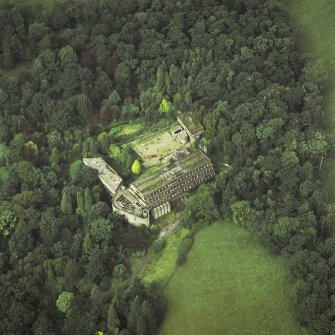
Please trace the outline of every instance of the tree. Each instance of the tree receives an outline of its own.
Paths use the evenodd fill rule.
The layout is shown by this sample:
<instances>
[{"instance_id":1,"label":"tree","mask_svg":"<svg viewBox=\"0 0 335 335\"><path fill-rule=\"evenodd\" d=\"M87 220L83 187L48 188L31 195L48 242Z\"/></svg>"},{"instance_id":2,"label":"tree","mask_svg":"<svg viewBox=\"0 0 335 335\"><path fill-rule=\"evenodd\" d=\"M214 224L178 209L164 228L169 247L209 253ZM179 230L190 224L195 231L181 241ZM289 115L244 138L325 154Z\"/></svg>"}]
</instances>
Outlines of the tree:
<instances>
[{"instance_id":1,"label":"tree","mask_svg":"<svg viewBox=\"0 0 335 335\"><path fill-rule=\"evenodd\" d=\"M87 187L86 187L84 196L85 210L88 211L90 210L93 204L93 196L91 190Z\"/></svg>"},{"instance_id":2,"label":"tree","mask_svg":"<svg viewBox=\"0 0 335 335\"><path fill-rule=\"evenodd\" d=\"M161 103L159 108L160 112L164 114L169 112L171 108L171 106L169 102L165 99L163 99Z\"/></svg>"},{"instance_id":3,"label":"tree","mask_svg":"<svg viewBox=\"0 0 335 335\"><path fill-rule=\"evenodd\" d=\"M113 303L111 303L108 309L107 320L107 326L110 331L114 333L115 329L120 327L120 320L117 313L116 309Z\"/></svg>"},{"instance_id":4,"label":"tree","mask_svg":"<svg viewBox=\"0 0 335 335\"><path fill-rule=\"evenodd\" d=\"M0 212L0 233L4 236L8 236L10 233L14 228L17 221L17 219L15 215L12 211L8 210L4 210Z\"/></svg>"},{"instance_id":5,"label":"tree","mask_svg":"<svg viewBox=\"0 0 335 335\"><path fill-rule=\"evenodd\" d=\"M231 209L233 218L233 223L237 225L241 225L244 226L249 224L252 219L253 215L253 211L250 206L250 202L242 200L231 205Z\"/></svg>"},{"instance_id":6,"label":"tree","mask_svg":"<svg viewBox=\"0 0 335 335\"><path fill-rule=\"evenodd\" d=\"M90 253L93 248L93 246L90 235L87 233L84 238L82 248L83 246L83 251L86 255Z\"/></svg>"},{"instance_id":7,"label":"tree","mask_svg":"<svg viewBox=\"0 0 335 335\"><path fill-rule=\"evenodd\" d=\"M137 321L141 314L141 307L140 300L138 295L136 295L136 296L130 305L130 309L127 318L127 323L128 329L134 332L136 332L136 325Z\"/></svg>"},{"instance_id":8,"label":"tree","mask_svg":"<svg viewBox=\"0 0 335 335\"><path fill-rule=\"evenodd\" d=\"M167 67L165 62L163 59L163 61L159 66L157 70L156 77L155 91L160 92L164 92L165 83L167 74Z\"/></svg>"},{"instance_id":9,"label":"tree","mask_svg":"<svg viewBox=\"0 0 335 335\"><path fill-rule=\"evenodd\" d=\"M148 333L148 329L147 324L143 316L141 316L137 319L136 324L136 334L139 335L147 335Z\"/></svg>"},{"instance_id":10,"label":"tree","mask_svg":"<svg viewBox=\"0 0 335 335\"><path fill-rule=\"evenodd\" d=\"M58 297L56 303L56 305L59 311L60 311L63 313L68 314L70 310L72 299L73 301L73 296L74 296L72 292L63 291Z\"/></svg>"},{"instance_id":11,"label":"tree","mask_svg":"<svg viewBox=\"0 0 335 335\"><path fill-rule=\"evenodd\" d=\"M82 174L83 164L82 160L78 160L71 164L70 169L70 176L73 183L75 183L82 179Z\"/></svg>"},{"instance_id":12,"label":"tree","mask_svg":"<svg viewBox=\"0 0 335 335\"><path fill-rule=\"evenodd\" d=\"M111 223L108 220L101 218L90 223L90 234L96 242L108 241L111 237L111 233L112 229Z\"/></svg>"},{"instance_id":13,"label":"tree","mask_svg":"<svg viewBox=\"0 0 335 335\"><path fill-rule=\"evenodd\" d=\"M193 196L191 196L187 204L183 214L183 219L186 223L191 225L197 222L206 223L211 223L219 218L219 211L217 206L214 200L214 191L212 187L207 185L201 185Z\"/></svg>"},{"instance_id":14,"label":"tree","mask_svg":"<svg viewBox=\"0 0 335 335\"><path fill-rule=\"evenodd\" d=\"M28 141L30 142L25 143L24 147L25 151L24 152L26 158L31 160L36 159L38 157L39 151L38 146L32 141Z\"/></svg>"},{"instance_id":15,"label":"tree","mask_svg":"<svg viewBox=\"0 0 335 335\"><path fill-rule=\"evenodd\" d=\"M72 214L73 212L72 203L71 198L67 191L64 191L62 196L61 203L61 209L64 214Z\"/></svg>"},{"instance_id":16,"label":"tree","mask_svg":"<svg viewBox=\"0 0 335 335\"><path fill-rule=\"evenodd\" d=\"M288 241L290 236L294 233L297 232L300 227L300 224L299 219L292 217L281 217L275 225L274 228L274 235L278 238L283 241Z\"/></svg>"},{"instance_id":17,"label":"tree","mask_svg":"<svg viewBox=\"0 0 335 335\"><path fill-rule=\"evenodd\" d=\"M78 60L78 58L75 52L72 47L68 45L68 46L63 47L59 52L59 56L61 61L62 66L65 67L72 66L76 64Z\"/></svg>"},{"instance_id":18,"label":"tree","mask_svg":"<svg viewBox=\"0 0 335 335\"><path fill-rule=\"evenodd\" d=\"M76 213L80 215L81 214L84 212L85 208L85 202L82 192L78 191L80 192L77 192L77 204Z\"/></svg>"},{"instance_id":19,"label":"tree","mask_svg":"<svg viewBox=\"0 0 335 335\"><path fill-rule=\"evenodd\" d=\"M131 171L132 169L133 174L140 174L141 170L141 166L138 160L135 160L132 165Z\"/></svg>"},{"instance_id":20,"label":"tree","mask_svg":"<svg viewBox=\"0 0 335 335\"><path fill-rule=\"evenodd\" d=\"M120 101L120 97L117 91L115 90L114 89L110 95L109 95L108 99L111 103L113 105L117 105Z\"/></svg>"},{"instance_id":21,"label":"tree","mask_svg":"<svg viewBox=\"0 0 335 335\"><path fill-rule=\"evenodd\" d=\"M119 159L121 155L121 150L117 145L111 144L109 148L112 156L113 157L117 159Z\"/></svg>"},{"instance_id":22,"label":"tree","mask_svg":"<svg viewBox=\"0 0 335 335\"><path fill-rule=\"evenodd\" d=\"M124 278L124 277L126 273L126 268L123 264L120 264L116 265L113 272L113 276L116 278Z\"/></svg>"},{"instance_id":23,"label":"tree","mask_svg":"<svg viewBox=\"0 0 335 335\"><path fill-rule=\"evenodd\" d=\"M105 154L108 154L109 144L109 138L106 132L103 132L98 135L98 140L100 147L101 151Z\"/></svg>"}]
</instances>

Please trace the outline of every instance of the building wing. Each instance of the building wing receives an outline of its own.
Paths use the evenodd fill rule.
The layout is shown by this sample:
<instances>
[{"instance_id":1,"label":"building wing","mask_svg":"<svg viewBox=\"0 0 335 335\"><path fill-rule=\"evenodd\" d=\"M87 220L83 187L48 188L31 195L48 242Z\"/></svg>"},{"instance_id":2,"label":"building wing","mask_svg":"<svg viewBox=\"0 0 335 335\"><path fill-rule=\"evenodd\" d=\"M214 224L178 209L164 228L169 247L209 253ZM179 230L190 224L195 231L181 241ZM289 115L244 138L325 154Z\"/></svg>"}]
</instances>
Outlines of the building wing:
<instances>
[{"instance_id":1,"label":"building wing","mask_svg":"<svg viewBox=\"0 0 335 335\"><path fill-rule=\"evenodd\" d=\"M83 161L85 165L97 170L98 170L98 176L101 181L112 195L113 196L116 194L117 190L122 183L123 181L121 177L116 173L116 171L111 168L102 158L98 157L99 158L84 158Z\"/></svg>"},{"instance_id":2,"label":"building wing","mask_svg":"<svg viewBox=\"0 0 335 335\"><path fill-rule=\"evenodd\" d=\"M196 138L204 131L204 129L202 125L198 119L190 112L187 112L180 114L177 118L178 121L190 137L191 139Z\"/></svg>"},{"instance_id":3,"label":"building wing","mask_svg":"<svg viewBox=\"0 0 335 335\"><path fill-rule=\"evenodd\" d=\"M141 178L130 185L130 189L140 198L146 203L149 209L153 208L160 205L165 202L177 199L202 183L214 177L215 174L213 166L209 158L204 154L197 150L190 152L187 151L180 153L175 162L161 170L145 178Z\"/></svg>"}]
</instances>

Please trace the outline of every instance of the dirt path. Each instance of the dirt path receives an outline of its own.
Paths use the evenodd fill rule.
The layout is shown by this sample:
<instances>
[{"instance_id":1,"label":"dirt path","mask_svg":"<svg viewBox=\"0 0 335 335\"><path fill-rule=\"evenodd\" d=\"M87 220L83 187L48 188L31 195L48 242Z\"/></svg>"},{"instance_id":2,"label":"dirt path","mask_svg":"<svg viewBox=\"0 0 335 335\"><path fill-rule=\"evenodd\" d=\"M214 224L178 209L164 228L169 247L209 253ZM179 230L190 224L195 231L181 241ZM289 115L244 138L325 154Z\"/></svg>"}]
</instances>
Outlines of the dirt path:
<instances>
[{"instance_id":1,"label":"dirt path","mask_svg":"<svg viewBox=\"0 0 335 335\"><path fill-rule=\"evenodd\" d=\"M112 299L111 298L115 292L123 289L131 285L134 281L144 270L154 255L153 251L149 251L147 255L146 255L141 263L132 275L116 288L107 291L106 290L104 299L107 301L107 300ZM166 227L162 228L158 239L161 240L165 239L174 234L180 229L181 225L181 221L177 220L176 222L172 223Z\"/></svg>"}]
</instances>

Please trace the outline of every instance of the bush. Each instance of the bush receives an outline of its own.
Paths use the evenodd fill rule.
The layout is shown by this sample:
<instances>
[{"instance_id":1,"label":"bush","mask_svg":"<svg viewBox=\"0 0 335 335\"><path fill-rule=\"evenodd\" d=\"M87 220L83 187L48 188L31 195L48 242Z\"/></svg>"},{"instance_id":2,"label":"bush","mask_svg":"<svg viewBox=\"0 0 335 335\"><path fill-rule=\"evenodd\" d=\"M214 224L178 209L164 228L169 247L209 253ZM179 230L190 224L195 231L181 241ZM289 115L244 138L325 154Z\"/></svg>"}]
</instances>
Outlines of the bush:
<instances>
[{"instance_id":1,"label":"bush","mask_svg":"<svg viewBox=\"0 0 335 335\"><path fill-rule=\"evenodd\" d=\"M181 241L178 252L178 257L176 262L178 266L184 264L187 255L193 244L193 237L188 235Z\"/></svg>"},{"instance_id":2,"label":"bush","mask_svg":"<svg viewBox=\"0 0 335 335\"><path fill-rule=\"evenodd\" d=\"M157 253L161 252L165 247L166 245L166 240L160 239L158 239L154 241L153 246L153 250Z\"/></svg>"}]
</instances>

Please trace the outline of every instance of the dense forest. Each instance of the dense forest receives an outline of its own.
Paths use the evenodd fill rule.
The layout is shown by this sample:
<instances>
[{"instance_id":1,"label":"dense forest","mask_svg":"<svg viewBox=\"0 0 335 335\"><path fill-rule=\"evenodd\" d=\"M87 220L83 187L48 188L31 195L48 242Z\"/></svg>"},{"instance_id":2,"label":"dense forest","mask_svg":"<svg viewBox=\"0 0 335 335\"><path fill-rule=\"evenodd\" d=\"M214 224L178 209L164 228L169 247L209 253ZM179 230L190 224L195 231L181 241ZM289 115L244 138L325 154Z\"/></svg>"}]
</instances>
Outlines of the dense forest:
<instances>
[{"instance_id":1,"label":"dense forest","mask_svg":"<svg viewBox=\"0 0 335 335\"><path fill-rule=\"evenodd\" d=\"M23 6L4 6L0 11L0 68L10 69L23 60L31 60L31 67L15 76L0 76L0 334L94 334L101 331L106 334L156 334L166 306L160 291L154 287L146 287L137 279L129 289L109 294L111 284L129 276L128 258L131 254L146 251L157 235L156 230L131 227L112 211L109 196L100 183L95 172L83 165L82 158L113 153L123 177L129 177L134 156L129 147L114 145L112 127L140 118L150 127L160 121L174 119L178 110L194 111L206 128L203 140L218 167L227 164L230 168L218 174L215 182L201 188L188 202L184 217L185 225L198 226L225 217L257 234L261 242L287 258L295 281L296 317L301 324L308 327L310 334L335 334L335 206L326 186L331 160L335 152L335 140L323 109L322 94L326 87L326 73L322 65L300 51L298 31L290 24L285 6L278 0L137 0L77 0L54 4L50 11ZM170 108L161 108L163 98Z\"/></svg>"}]
</instances>

